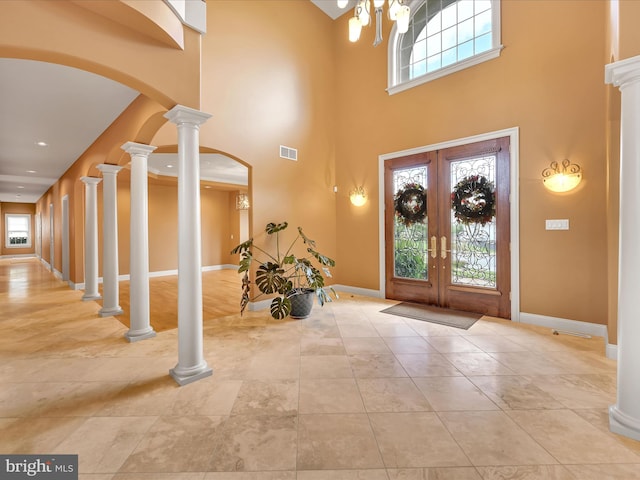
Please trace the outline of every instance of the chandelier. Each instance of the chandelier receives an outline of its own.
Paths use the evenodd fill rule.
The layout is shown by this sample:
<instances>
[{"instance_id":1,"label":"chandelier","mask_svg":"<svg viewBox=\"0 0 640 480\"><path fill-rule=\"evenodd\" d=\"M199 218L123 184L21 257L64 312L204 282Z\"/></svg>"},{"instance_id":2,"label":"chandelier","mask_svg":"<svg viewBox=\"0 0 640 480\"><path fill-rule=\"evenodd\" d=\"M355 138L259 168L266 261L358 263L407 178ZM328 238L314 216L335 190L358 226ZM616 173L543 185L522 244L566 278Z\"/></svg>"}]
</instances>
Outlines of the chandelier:
<instances>
[{"instance_id":1,"label":"chandelier","mask_svg":"<svg viewBox=\"0 0 640 480\"><path fill-rule=\"evenodd\" d=\"M368 26L371 22L371 0L358 0L354 9L354 15L349 21L349 40L357 43L363 26ZM410 7L404 4L404 0L388 0L388 16L390 20L397 22L397 28L399 33L403 34L407 32L410 19ZM382 16L385 0L373 0L374 13L375 13L376 30L375 39L373 45L375 47L382 42ZM348 4L348 0L337 0L337 4L339 8L344 9Z\"/></svg>"},{"instance_id":2,"label":"chandelier","mask_svg":"<svg viewBox=\"0 0 640 480\"><path fill-rule=\"evenodd\" d=\"M249 198L247 194L245 193L238 193L236 196L236 209L239 210L248 210L250 206L249 202Z\"/></svg>"}]
</instances>

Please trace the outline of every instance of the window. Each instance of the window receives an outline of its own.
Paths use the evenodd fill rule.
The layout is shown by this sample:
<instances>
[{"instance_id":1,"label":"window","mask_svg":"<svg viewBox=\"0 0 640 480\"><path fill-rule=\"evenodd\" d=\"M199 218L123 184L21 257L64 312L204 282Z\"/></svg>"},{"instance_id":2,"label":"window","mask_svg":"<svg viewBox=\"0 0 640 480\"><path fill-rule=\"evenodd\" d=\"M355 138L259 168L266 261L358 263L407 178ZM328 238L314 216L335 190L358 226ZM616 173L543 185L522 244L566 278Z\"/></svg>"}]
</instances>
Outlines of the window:
<instances>
[{"instance_id":1,"label":"window","mask_svg":"<svg viewBox=\"0 0 640 480\"><path fill-rule=\"evenodd\" d=\"M10 248L31 248L31 215L25 214L5 214L5 247Z\"/></svg>"},{"instance_id":2,"label":"window","mask_svg":"<svg viewBox=\"0 0 640 480\"><path fill-rule=\"evenodd\" d=\"M500 41L500 0L417 0L411 3L412 16L407 34L398 34L395 25L389 45L389 93L393 94L499 56L501 48Z\"/></svg>"}]
</instances>

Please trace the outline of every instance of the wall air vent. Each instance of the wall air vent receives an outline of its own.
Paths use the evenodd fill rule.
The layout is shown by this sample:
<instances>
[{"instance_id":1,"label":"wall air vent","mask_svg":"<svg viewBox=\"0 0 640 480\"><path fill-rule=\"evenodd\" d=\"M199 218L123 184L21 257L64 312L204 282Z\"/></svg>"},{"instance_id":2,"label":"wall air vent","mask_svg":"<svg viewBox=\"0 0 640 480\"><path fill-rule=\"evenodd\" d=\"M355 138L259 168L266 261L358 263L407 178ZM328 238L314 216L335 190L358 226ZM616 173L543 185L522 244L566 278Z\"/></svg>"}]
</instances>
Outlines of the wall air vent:
<instances>
[{"instance_id":1,"label":"wall air vent","mask_svg":"<svg viewBox=\"0 0 640 480\"><path fill-rule=\"evenodd\" d=\"M281 145L280 146L280 157L283 158L294 161L297 161L297 153L298 155L297 149L292 148Z\"/></svg>"}]
</instances>

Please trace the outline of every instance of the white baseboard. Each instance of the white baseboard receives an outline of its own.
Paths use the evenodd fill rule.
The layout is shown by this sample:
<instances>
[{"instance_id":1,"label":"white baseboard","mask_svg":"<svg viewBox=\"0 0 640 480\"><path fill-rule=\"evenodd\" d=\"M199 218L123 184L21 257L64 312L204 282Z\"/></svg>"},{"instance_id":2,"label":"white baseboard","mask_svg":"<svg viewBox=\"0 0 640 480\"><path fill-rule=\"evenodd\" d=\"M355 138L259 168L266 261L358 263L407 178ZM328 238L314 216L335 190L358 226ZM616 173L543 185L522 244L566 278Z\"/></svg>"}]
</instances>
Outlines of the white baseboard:
<instances>
[{"instance_id":1,"label":"white baseboard","mask_svg":"<svg viewBox=\"0 0 640 480\"><path fill-rule=\"evenodd\" d=\"M272 300L273 299L267 299L261 301L255 302L251 302L247 305L247 309L250 311L257 311L269 308L271 304Z\"/></svg>"},{"instance_id":2,"label":"white baseboard","mask_svg":"<svg viewBox=\"0 0 640 480\"><path fill-rule=\"evenodd\" d=\"M341 292L350 293L363 296L377 298L383 298L382 294L379 290L367 289L345 285L335 284L337 285L331 285L336 291Z\"/></svg>"},{"instance_id":3,"label":"white baseboard","mask_svg":"<svg viewBox=\"0 0 640 480\"><path fill-rule=\"evenodd\" d=\"M178 275L178 271L176 268L175 270L171 270L159 271L149 272L149 278L154 278L167 276L171 276ZM130 276L126 274L126 280L130 280Z\"/></svg>"},{"instance_id":4,"label":"white baseboard","mask_svg":"<svg viewBox=\"0 0 640 480\"><path fill-rule=\"evenodd\" d=\"M231 269L237 269L237 265L226 264L220 265L206 266L202 267L202 271L213 271ZM177 275L179 270L166 270L162 271L149 272L149 278ZM69 280L69 286L74 290L83 290L85 286L84 282L80 283L74 283ZM118 276L118 281L129 281L131 275L127 274ZM60 273L54 270L54 275L59 278L62 277ZM103 284L103 277L98 277L98 284ZM49 264L45 261L41 259L42 263L49 269Z\"/></svg>"},{"instance_id":5,"label":"white baseboard","mask_svg":"<svg viewBox=\"0 0 640 480\"><path fill-rule=\"evenodd\" d=\"M561 330L583 334L607 338L607 326L605 325L566 319L522 312L520 314L520 322L530 324Z\"/></svg>"},{"instance_id":6,"label":"white baseboard","mask_svg":"<svg viewBox=\"0 0 640 480\"><path fill-rule=\"evenodd\" d=\"M606 357L617 361L618 357L618 346L614 344L611 344L607 343L606 348Z\"/></svg>"},{"instance_id":7,"label":"white baseboard","mask_svg":"<svg viewBox=\"0 0 640 480\"><path fill-rule=\"evenodd\" d=\"M34 254L15 254L13 255L0 255L0 259L23 258L25 258L38 257Z\"/></svg>"},{"instance_id":8,"label":"white baseboard","mask_svg":"<svg viewBox=\"0 0 640 480\"><path fill-rule=\"evenodd\" d=\"M238 265L232 264L225 264L221 265L206 266L202 267L202 272L210 271L229 270L229 269L233 270L237 270L238 269Z\"/></svg>"},{"instance_id":9,"label":"white baseboard","mask_svg":"<svg viewBox=\"0 0 640 480\"><path fill-rule=\"evenodd\" d=\"M237 265L227 264L220 265L202 266L202 272L213 271L225 270L230 269L238 269ZM176 269L174 270L170 270L149 272L149 278L153 278L178 275L178 270ZM129 281L131 275L127 274L118 276L119 281ZM100 277L99 282L102 283L102 279Z\"/></svg>"}]
</instances>

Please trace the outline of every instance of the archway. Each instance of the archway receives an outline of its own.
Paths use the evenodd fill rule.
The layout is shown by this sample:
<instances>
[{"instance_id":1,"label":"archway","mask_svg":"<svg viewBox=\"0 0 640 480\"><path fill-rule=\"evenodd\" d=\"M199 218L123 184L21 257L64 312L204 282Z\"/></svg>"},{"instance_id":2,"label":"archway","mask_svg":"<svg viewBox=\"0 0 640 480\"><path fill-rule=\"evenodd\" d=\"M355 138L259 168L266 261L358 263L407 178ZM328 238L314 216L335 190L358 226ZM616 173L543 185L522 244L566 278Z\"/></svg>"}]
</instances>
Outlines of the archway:
<instances>
[{"instance_id":1,"label":"archway","mask_svg":"<svg viewBox=\"0 0 640 480\"><path fill-rule=\"evenodd\" d=\"M241 290L241 278L237 273L237 265L229 252L232 248L250 235L251 197L251 166L233 155L208 147L200 147L200 181L204 323L238 313ZM162 145L148 156L148 175L149 263L151 323L156 332L177 328L178 207L177 202L177 145ZM120 235L127 237L129 229L129 214L127 210L130 179L128 169L123 169L118 176L119 207ZM121 281L121 305L125 313L117 318L126 325L129 321L128 284ZM121 271L125 272L129 261L129 250L121 244ZM249 206L238 202L239 196L245 196L249 201Z\"/></svg>"}]
</instances>

